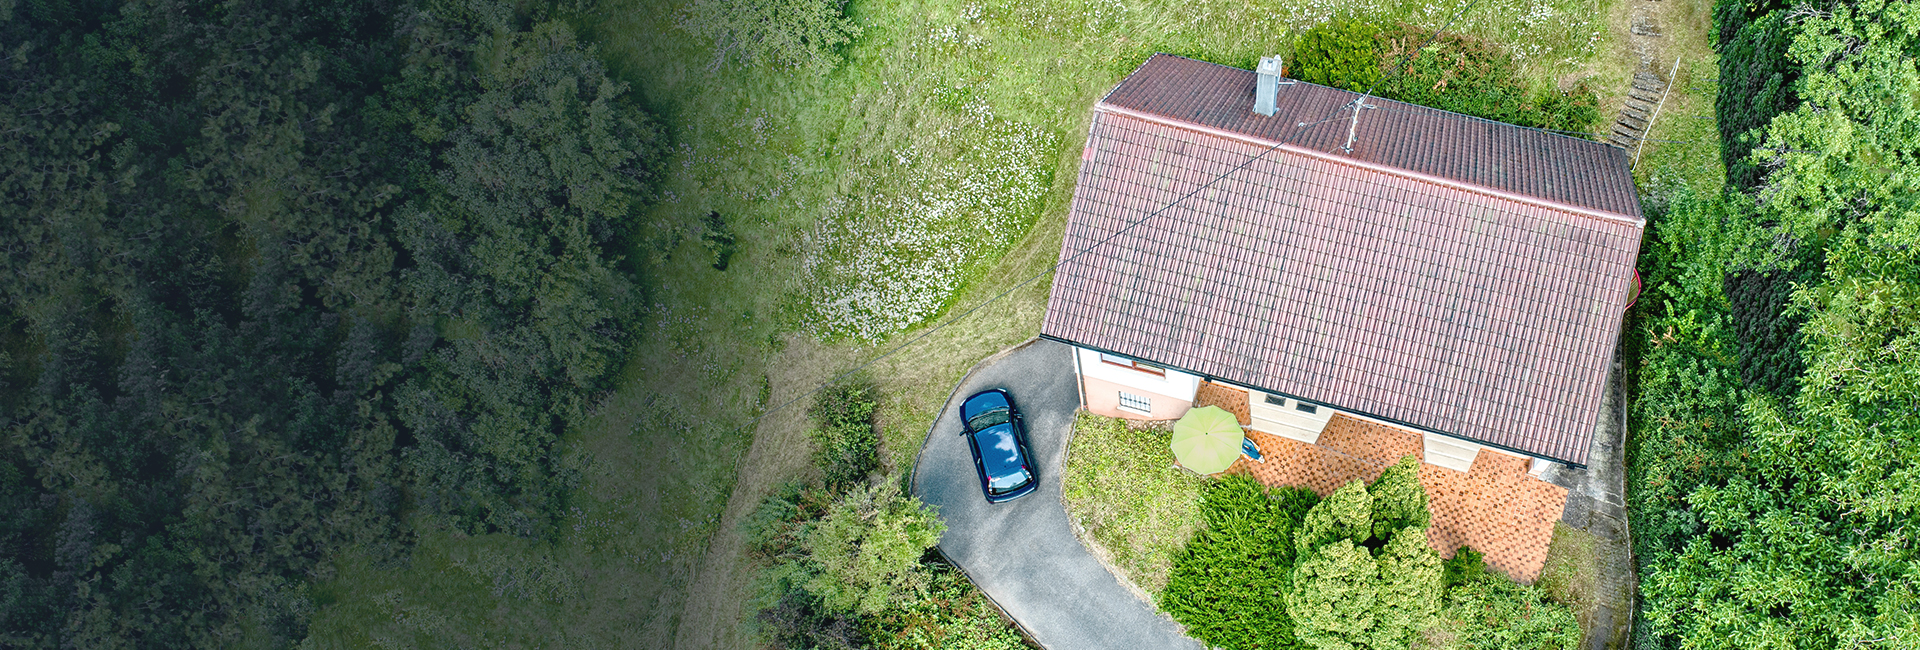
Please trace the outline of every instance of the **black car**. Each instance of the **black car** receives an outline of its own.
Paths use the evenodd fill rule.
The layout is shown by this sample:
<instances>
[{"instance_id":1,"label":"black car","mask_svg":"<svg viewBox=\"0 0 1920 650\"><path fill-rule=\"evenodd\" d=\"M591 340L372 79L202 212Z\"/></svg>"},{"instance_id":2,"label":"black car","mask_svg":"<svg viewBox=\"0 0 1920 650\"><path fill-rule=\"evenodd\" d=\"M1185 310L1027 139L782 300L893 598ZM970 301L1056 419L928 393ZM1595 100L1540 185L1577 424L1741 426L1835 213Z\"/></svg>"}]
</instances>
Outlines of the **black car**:
<instances>
[{"instance_id":1,"label":"black car","mask_svg":"<svg viewBox=\"0 0 1920 650\"><path fill-rule=\"evenodd\" d=\"M1037 474L1027 440L1023 419L1006 390L990 389L969 397L961 406L963 425L962 435L967 438L986 500L994 503L1008 501L1033 492L1038 486Z\"/></svg>"}]
</instances>

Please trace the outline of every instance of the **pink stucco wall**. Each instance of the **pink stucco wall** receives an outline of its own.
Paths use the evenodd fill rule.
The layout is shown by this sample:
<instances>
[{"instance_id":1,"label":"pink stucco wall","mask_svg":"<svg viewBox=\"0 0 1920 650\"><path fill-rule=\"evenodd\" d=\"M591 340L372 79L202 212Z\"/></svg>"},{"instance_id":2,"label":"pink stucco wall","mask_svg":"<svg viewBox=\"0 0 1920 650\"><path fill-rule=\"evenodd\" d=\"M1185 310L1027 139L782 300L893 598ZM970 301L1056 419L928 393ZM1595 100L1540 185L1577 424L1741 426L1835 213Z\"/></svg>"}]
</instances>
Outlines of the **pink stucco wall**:
<instances>
[{"instance_id":1,"label":"pink stucco wall","mask_svg":"<svg viewBox=\"0 0 1920 650\"><path fill-rule=\"evenodd\" d=\"M1099 415L1140 420L1162 420L1179 418L1192 407L1192 401L1180 399L1083 375L1081 375L1086 403L1085 407L1091 412ZM1129 393L1149 398L1152 404L1152 413L1148 415L1119 408L1119 392L1124 390Z\"/></svg>"}]
</instances>

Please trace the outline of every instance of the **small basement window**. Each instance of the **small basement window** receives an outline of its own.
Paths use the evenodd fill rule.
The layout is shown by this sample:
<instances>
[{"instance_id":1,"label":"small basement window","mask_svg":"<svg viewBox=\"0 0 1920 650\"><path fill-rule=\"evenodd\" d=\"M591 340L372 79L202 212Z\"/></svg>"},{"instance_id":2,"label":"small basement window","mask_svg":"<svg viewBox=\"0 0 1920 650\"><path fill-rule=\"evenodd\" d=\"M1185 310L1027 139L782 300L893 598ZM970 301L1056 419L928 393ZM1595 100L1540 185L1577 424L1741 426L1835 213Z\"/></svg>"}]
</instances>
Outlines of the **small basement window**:
<instances>
[{"instance_id":1,"label":"small basement window","mask_svg":"<svg viewBox=\"0 0 1920 650\"><path fill-rule=\"evenodd\" d=\"M1265 404L1283 407L1287 404L1285 398L1276 395L1268 394L1264 397Z\"/></svg>"},{"instance_id":2,"label":"small basement window","mask_svg":"<svg viewBox=\"0 0 1920 650\"><path fill-rule=\"evenodd\" d=\"M1118 392L1120 408L1144 414L1151 414L1152 410L1151 402L1149 398L1122 391Z\"/></svg>"},{"instance_id":3,"label":"small basement window","mask_svg":"<svg viewBox=\"0 0 1920 650\"><path fill-rule=\"evenodd\" d=\"M1296 402L1295 407L1296 410L1309 414L1317 414L1317 406L1300 402Z\"/></svg>"}]
</instances>

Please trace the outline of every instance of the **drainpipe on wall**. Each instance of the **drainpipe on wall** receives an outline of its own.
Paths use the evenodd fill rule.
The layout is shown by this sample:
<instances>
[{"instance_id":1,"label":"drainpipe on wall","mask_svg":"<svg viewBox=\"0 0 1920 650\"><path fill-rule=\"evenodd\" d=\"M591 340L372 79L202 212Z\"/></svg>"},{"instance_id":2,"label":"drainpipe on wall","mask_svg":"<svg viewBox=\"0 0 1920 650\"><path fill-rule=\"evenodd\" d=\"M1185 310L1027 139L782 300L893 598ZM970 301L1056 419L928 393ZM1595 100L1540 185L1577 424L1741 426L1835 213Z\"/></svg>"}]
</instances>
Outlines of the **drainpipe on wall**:
<instances>
[{"instance_id":1,"label":"drainpipe on wall","mask_svg":"<svg viewBox=\"0 0 1920 650\"><path fill-rule=\"evenodd\" d=\"M1084 378L1081 363L1080 348L1073 346L1069 346L1071 351L1074 365L1076 387L1080 402L1079 406L1083 409L1087 408L1085 397Z\"/></svg>"}]
</instances>

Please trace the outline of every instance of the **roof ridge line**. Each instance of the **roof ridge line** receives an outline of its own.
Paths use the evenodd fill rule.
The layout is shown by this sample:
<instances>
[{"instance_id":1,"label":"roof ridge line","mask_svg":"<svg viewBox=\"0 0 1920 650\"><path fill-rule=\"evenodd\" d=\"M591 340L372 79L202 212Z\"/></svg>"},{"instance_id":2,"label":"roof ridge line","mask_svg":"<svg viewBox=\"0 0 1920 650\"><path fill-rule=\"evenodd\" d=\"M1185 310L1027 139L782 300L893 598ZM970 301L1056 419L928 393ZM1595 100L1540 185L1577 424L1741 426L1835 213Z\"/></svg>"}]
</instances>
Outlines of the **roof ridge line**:
<instances>
[{"instance_id":1,"label":"roof ridge line","mask_svg":"<svg viewBox=\"0 0 1920 650\"><path fill-rule=\"evenodd\" d=\"M1645 221L1620 213L1573 205L1553 200L1506 191L1474 183L1445 178L1411 170L1326 153L1283 142L1209 126L1174 117L1112 105L1103 100L1095 105L1094 111L1141 119L1168 126L1240 141L1258 146L1271 147L1336 163L1402 177L1419 182L1454 188L1558 211L1567 212L1644 229Z\"/></svg>"},{"instance_id":2,"label":"roof ridge line","mask_svg":"<svg viewBox=\"0 0 1920 650\"><path fill-rule=\"evenodd\" d=\"M1365 94L1341 88L1290 77L1282 77L1289 82L1321 88L1355 97L1363 97L1382 100L1409 107L1474 121L1561 138L1586 145L1590 145L1604 148L1625 149L1620 146L1535 127L1524 126L1472 115L1455 111L1412 103L1376 94ZM1188 60L1208 65L1244 72L1253 72L1246 69L1187 56L1158 52L1154 56L1166 56ZM1145 63L1122 81L1122 85L1143 67ZM1102 98L1102 102L1120 87L1118 85Z\"/></svg>"}]
</instances>

